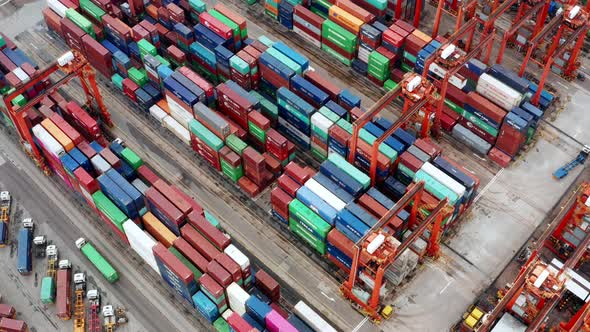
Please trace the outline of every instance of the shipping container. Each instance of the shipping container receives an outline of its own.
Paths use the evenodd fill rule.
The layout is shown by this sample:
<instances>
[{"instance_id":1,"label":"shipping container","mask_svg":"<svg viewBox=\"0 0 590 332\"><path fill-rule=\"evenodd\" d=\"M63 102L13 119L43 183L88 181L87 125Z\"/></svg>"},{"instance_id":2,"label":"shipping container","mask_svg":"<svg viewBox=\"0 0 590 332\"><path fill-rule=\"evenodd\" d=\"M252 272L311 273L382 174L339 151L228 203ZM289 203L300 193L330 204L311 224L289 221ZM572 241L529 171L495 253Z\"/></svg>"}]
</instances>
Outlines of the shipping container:
<instances>
[{"instance_id":1,"label":"shipping container","mask_svg":"<svg viewBox=\"0 0 590 332\"><path fill-rule=\"evenodd\" d=\"M66 268L58 270L56 276L57 281L56 302L56 312L58 317L63 320L67 320L71 319L72 312L71 311L72 293L71 278L72 276L71 267Z\"/></svg>"},{"instance_id":2,"label":"shipping container","mask_svg":"<svg viewBox=\"0 0 590 332\"><path fill-rule=\"evenodd\" d=\"M32 236L33 238L32 230L28 228L21 228L18 233L17 241L17 269L20 274L25 275L30 274L32 270Z\"/></svg>"},{"instance_id":3,"label":"shipping container","mask_svg":"<svg viewBox=\"0 0 590 332\"><path fill-rule=\"evenodd\" d=\"M109 262L95 249L93 245L85 241L82 237L76 241L76 246L80 249L83 254L98 270L108 282L112 283L116 282L120 278L117 272Z\"/></svg>"}]
</instances>

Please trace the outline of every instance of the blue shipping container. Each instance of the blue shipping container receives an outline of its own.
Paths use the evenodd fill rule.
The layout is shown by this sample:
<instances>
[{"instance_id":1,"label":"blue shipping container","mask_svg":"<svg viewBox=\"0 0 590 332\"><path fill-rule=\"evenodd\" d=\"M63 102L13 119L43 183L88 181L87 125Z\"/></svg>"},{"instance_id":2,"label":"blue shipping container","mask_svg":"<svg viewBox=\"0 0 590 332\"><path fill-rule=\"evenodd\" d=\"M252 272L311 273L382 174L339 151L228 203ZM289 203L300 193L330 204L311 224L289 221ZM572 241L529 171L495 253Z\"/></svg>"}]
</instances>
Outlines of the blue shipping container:
<instances>
[{"instance_id":1,"label":"blue shipping container","mask_svg":"<svg viewBox=\"0 0 590 332\"><path fill-rule=\"evenodd\" d=\"M20 274L27 274L31 272L32 268L32 231L27 228L20 228L18 235L17 260L17 269Z\"/></svg>"},{"instance_id":2,"label":"blue shipping container","mask_svg":"<svg viewBox=\"0 0 590 332\"><path fill-rule=\"evenodd\" d=\"M0 222L0 246L5 246L7 243L8 225L6 223L2 222Z\"/></svg>"},{"instance_id":3,"label":"blue shipping container","mask_svg":"<svg viewBox=\"0 0 590 332\"><path fill-rule=\"evenodd\" d=\"M203 317L211 323L219 316L219 312L217 306L201 291L197 291L192 297L192 301L195 307Z\"/></svg>"},{"instance_id":4,"label":"blue shipping container","mask_svg":"<svg viewBox=\"0 0 590 332\"><path fill-rule=\"evenodd\" d=\"M180 100L191 108L198 102L198 97L187 89L181 84L173 78L173 74L164 80L164 87L173 94L180 99Z\"/></svg>"},{"instance_id":5,"label":"blue shipping container","mask_svg":"<svg viewBox=\"0 0 590 332\"><path fill-rule=\"evenodd\" d=\"M133 199L128 195L109 177L105 174L100 175L97 179L102 192L120 209L131 219L135 219L139 216L138 211L135 206Z\"/></svg>"},{"instance_id":6,"label":"blue shipping container","mask_svg":"<svg viewBox=\"0 0 590 332\"><path fill-rule=\"evenodd\" d=\"M246 311L248 315L249 315L265 327L265 318L272 310L270 306L254 296L251 296L246 302L245 307L246 305Z\"/></svg>"},{"instance_id":7,"label":"blue shipping container","mask_svg":"<svg viewBox=\"0 0 590 332\"><path fill-rule=\"evenodd\" d=\"M353 196L358 198L362 193L364 189L363 185L347 173L343 171L330 160L325 160L320 166L320 172L336 183L345 190Z\"/></svg>"},{"instance_id":8,"label":"blue shipping container","mask_svg":"<svg viewBox=\"0 0 590 332\"><path fill-rule=\"evenodd\" d=\"M67 153L64 154L64 155L60 157L60 160L65 170L71 174L79 167L79 164Z\"/></svg>"},{"instance_id":9,"label":"blue shipping container","mask_svg":"<svg viewBox=\"0 0 590 332\"><path fill-rule=\"evenodd\" d=\"M145 207L145 201L143 195L126 179L119 173L113 169L109 169L105 174L118 186L133 200L135 207L138 211Z\"/></svg>"},{"instance_id":10,"label":"blue shipping container","mask_svg":"<svg viewBox=\"0 0 590 332\"><path fill-rule=\"evenodd\" d=\"M345 203L347 203L354 200L354 197L336 183L330 179L325 175L321 173L318 173L312 177L320 184L327 189Z\"/></svg>"},{"instance_id":11,"label":"blue shipping container","mask_svg":"<svg viewBox=\"0 0 590 332\"><path fill-rule=\"evenodd\" d=\"M295 71L290 68L268 53L265 52L261 54L259 59L259 63L267 67L279 75L286 80L290 80L291 77L295 75Z\"/></svg>"},{"instance_id":12,"label":"blue shipping container","mask_svg":"<svg viewBox=\"0 0 590 332\"><path fill-rule=\"evenodd\" d=\"M327 103L330 99L329 95L301 76L300 75L296 75L291 78L291 90L303 98L307 101L314 104L313 106L317 108Z\"/></svg>"},{"instance_id":13,"label":"blue shipping container","mask_svg":"<svg viewBox=\"0 0 590 332\"><path fill-rule=\"evenodd\" d=\"M304 186L297 190L296 197L304 204L332 226L334 226L335 221L338 211L332 207L309 189Z\"/></svg>"},{"instance_id":14,"label":"blue shipping container","mask_svg":"<svg viewBox=\"0 0 590 332\"><path fill-rule=\"evenodd\" d=\"M340 211L336 220L336 228L344 234L348 238L354 242L356 242L370 230L369 226L368 226L346 209L342 209L344 210Z\"/></svg>"},{"instance_id":15,"label":"blue shipping container","mask_svg":"<svg viewBox=\"0 0 590 332\"><path fill-rule=\"evenodd\" d=\"M347 89L343 89L340 94L339 97L339 103L346 108L350 110L351 109L355 107L360 107L361 103L361 99L357 96L353 94L348 90Z\"/></svg>"},{"instance_id":16,"label":"blue shipping container","mask_svg":"<svg viewBox=\"0 0 590 332\"><path fill-rule=\"evenodd\" d=\"M367 225L367 226L371 227L375 225L375 224L379 221L375 218L369 213L357 204L353 202L351 202L346 205L346 209L348 210Z\"/></svg>"},{"instance_id":17,"label":"blue shipping container","mask_svg":"<svg viewBox=\"0 0 590 332\"><path fill-rule=\"evenodd\" d=\"M194 280L189 284L184 284L182 280L165 264L155 255L155 259L161 275L168 285L174 289L175 291L192 304L193 303L192 296L197 290L197 286Z\"/></svg>"},{"instance_id":18,"label":"blue shipping container","mask_svg":"<svg viewBox=\"0 0 590 332\"><path fill-rule=\"evenodd\" d=\"M73 148L69 153L70 156L83 168L88 172L91 173L93 169L89 159L77 148Z\"/></svg>"},{"instance_id":19,"label":"blue shipping container","mask_svg":"<svg viewBox=\"0 0 590 332\"><path fill-rule=\"evenodd\" d=\"M302 55L291 48L282 42L280 41L276 41L278 42L273 43L272 48L276 49L283 54L296 63L301 66L303 72L307 70L309 67L309 60Z\"/></svg>"}]
</instances>

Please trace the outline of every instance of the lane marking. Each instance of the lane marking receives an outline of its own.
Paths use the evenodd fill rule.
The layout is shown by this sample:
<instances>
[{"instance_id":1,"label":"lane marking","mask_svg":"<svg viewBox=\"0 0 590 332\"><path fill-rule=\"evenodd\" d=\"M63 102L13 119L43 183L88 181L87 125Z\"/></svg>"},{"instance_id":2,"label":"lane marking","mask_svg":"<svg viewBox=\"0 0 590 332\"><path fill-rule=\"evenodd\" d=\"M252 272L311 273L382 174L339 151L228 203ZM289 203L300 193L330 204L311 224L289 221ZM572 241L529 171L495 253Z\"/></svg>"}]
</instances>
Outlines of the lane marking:
<instances>
[{"instance_id":1,"label":"lane marking","mask_svg":"<svg viewBox=\"0 0 590 332\"><path fill-rule=\"evenodd\" d=\"M321 290L321 294L331 301L334 302L335 302L335 299L331 297L330 297L325 293L322 291Z\"/></svg>"},{"instance_id":2,"label":"lane marking","mask_svg":"<svg viewBox=\"0 0 590 332\"><path fill-rule=\"evenodd\" d=\"M364 316L366 317L358 323L358 325L350 332L358 332L363 325L369 321L369 317L368 316Z\"/></svg>"},{"instance_id":3,"label":"lane marking","mask_svg":"<svg viewBox=\"0 0 590 332\"><path fill-rule=\"evenodd\" d=\"M451 282L452 284L454 280L450 280L446 285L446 286L442 288L442 289L439 293L440 296L451 284Z\"/></svg>"},{"instance_id":4,"label":"lane marking","mask_svg":"<svg viewBox=\"0 0 590 332\"><path fill-rule=\"evenodd\" d=\"M489 188L497 181L499 177L505 170L505 168L502 168L491 180L478 194L474 200L473 203L476 203Z\"/></svg>"}]
</instances>

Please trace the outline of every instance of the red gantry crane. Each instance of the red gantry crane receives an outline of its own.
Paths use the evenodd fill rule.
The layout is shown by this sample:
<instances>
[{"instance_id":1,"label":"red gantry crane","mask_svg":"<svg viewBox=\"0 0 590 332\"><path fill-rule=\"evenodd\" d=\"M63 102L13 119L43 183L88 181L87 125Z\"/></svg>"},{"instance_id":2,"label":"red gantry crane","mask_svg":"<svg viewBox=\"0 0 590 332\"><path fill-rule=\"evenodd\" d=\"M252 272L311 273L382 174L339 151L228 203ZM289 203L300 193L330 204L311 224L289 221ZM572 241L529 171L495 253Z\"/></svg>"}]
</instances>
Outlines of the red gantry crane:
<instances>
[{"instance_id":1,"label":"red gantry crane","mask_svg":"<svg viewBox=\"0 0 590 332\"><path fill-rule=\"evenodd\" d=\"M494 31L482 37L474 48L470 50L478 20L471 19L468 23L464 25L443 44L439 50L425 59L424 69L422 75L425 80L427 79L431 70L435 69L434 71L437 77L430 76L435 79L440 80L440 87L439 92L440 98L437 102L434 119L432 127L432 132L435 136L439 136L441 127L440 120L449 83L457 77L455 76L464 65L471 59L480 55L483 50L486 50L483 61L488 64L491 53L491 47L495 35ZM455 46L456 41L468 34L468 37L465 48L466 52Z\"/></svg>"},{"instance_id":2,"label":"red gantry crane","mask_svg":"<svg viewBox=\"0 0 590 332\"><path fill-rule=\"evenodd\" d=\"M569 57L562 59L564 64L561 67L561 76L569 80L574 78L576 72L580 65L578 57L583 46L584 40L590 26L588 10L579 5L574 5L570 4L565 6L563 11L557 15L535 36L530 40L526 55L524 59L519 72L519 76L523 76L529 61L530 60L535 61L532 56L534 52L542 41L547 37L557 28L557 32L553 35L548 43L548 47L542 59L536 63L543 68L536 93L531 99L531 104L538 105L541 94L547 78L550 73L552 66L556 65L556 60L560 59L565 52L569 52Z\"/></svg>"},{"instance_id":3,"label":"red gantry crane","mask_svg":"<svg viewBox=\"0 0 590 332\"><path fill-rule=\"evenodd\" d=\"M451 0L450 3L445 0L430 0L433 6L437 7L432 34L432 38L436 38L438 36L442 13L445 12L454 17L456 17L455 27L453 31L457 31L460 29L464 22L471 20L475 17L475 13L478 5L478 0L469 0L465 1L459 0Z\"/></svg>"},{"instance_id":4,"label":"red gantry crane","mask_svg":"<svg viewBox=\"0 0 590 332\"><path fill-rule=\"evenodd\" d=\"M422 236L427 229L431 231L425 253L436 257L439 251L439 238L442 222L447 212L447 199L441 200L428 217L421 221L416 218L424 188L424 182L419 182L411 185L405 195L361 238L354 245L354 255L349 276L341 287L342 294L356 306L374 322L380 322L382 318L380 312L382 307L381 300L381 290L384 283L385 272L414 242L417 238ZM413 202L407 228L413 232L408 238L401 243L391 233L395 228L393 222L397 214ZM361 270L373 280L373 285L369 298L365 301L358 295L360 288L359 274Z\"/></svg>"},{"instance_id":5,"label":"red gantry crane","mask_svg":"<svg viewBox=\"0 0 590 332\"><path fill-rule=\"evenodd\" d=\"M41 153L34 143L30 130L31 125L26 116L26 110L39 103L42 99L56 91L76 77L79 79L86 96L86 105L91 108L95 102L103 122L107 126L112 127L110 115L104 103L96 82L95 71L80 52L73 50L68 52L44 69L38 72L28 81L18 86L14 87L15 91L3 97L0 106L0 111L5 110L8 116L14 124L19 134L20 139L26 151L36 163L47 175L50 174L50 170ZM36 97L30 100L26 105L19 107L12 104L13 100L20 95L37 84L44 81L48 81L49 76L59 71L66 75L55 82L50 84L45 90Z\"/></svg>"},{"instance_id":6,"label":"red gantry crane","mask_svg":"<svg viewBox=\"0 0 590 332\"><path fill-rule=\"evenodd\" d=\"M585 199L581 201L580 197L587 196L588 184L582 184L569 198L560 212L536 242L536 247L532 249L530 257L522 267L515 280L494 309L483 317L480 324L474 327L473 331L484 332L490 331L503 313L508 312L527 325L526 331L541 331L548 315L555 307L567 290L565 283L570 277L571 272L586 252L590 241L590 236L587 234L576 249L569 257L564 264L558 265L544 263L540 257L540 252L551 234L566 220L570 220L575 214L580 204L585 204ZM586 312L588 309L586 305L581 311ZM462 325L462 331L467 329Z\"/></svg>"}]
</instances>

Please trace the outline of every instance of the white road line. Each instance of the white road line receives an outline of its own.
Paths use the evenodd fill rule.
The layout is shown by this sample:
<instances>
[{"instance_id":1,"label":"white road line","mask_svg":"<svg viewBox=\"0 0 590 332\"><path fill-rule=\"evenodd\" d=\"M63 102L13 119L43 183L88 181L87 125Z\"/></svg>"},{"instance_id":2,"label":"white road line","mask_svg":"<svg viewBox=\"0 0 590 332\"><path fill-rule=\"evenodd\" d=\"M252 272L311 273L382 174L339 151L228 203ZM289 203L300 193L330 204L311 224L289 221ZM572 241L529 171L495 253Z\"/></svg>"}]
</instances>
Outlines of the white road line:
<instances>
[{"instance_id":1,"label":"white road line","mask_svg":"<svg viewBox=\"0 0 590 332\"><path fill-rule=\"evenodd\" d=\"M359 322L359 324L350 332L358 332L363 325L369 321L369 317L367 315L364 319Z\"/></svg>"},{"instance_id":2,"label":"white road line","mask_svg":"<svg viewBox=\"0 0 590 332\"><path fill-rule=\"evenodd\" d=\"M473 202L476 203L485 192L489 189L490 186L496 182L499 177L504 171L506 169L502 168L491 180L478 194L474 200Z\"/></svg>"},{"instance_id":3,"label":"white road line","mask_svg":"<svg viewBox=\"0 0 590 332\"><path fill-rule=\"evenodd\" d=\"M333 302L335 302L335 299L331 297L330 297L322 291L321 290L321 294L327 298L329 300Z\"/></svg>"},{"instance_id":4,"label":"white road line","mask_svg":"<svg viewBox=\"0 0 590 332\"><path fill-rule=\"evenodd\" d=\"M454 280L450 280L446 285L439 293L440 296L451 284Z\"/></svg>"}]
</instances>

